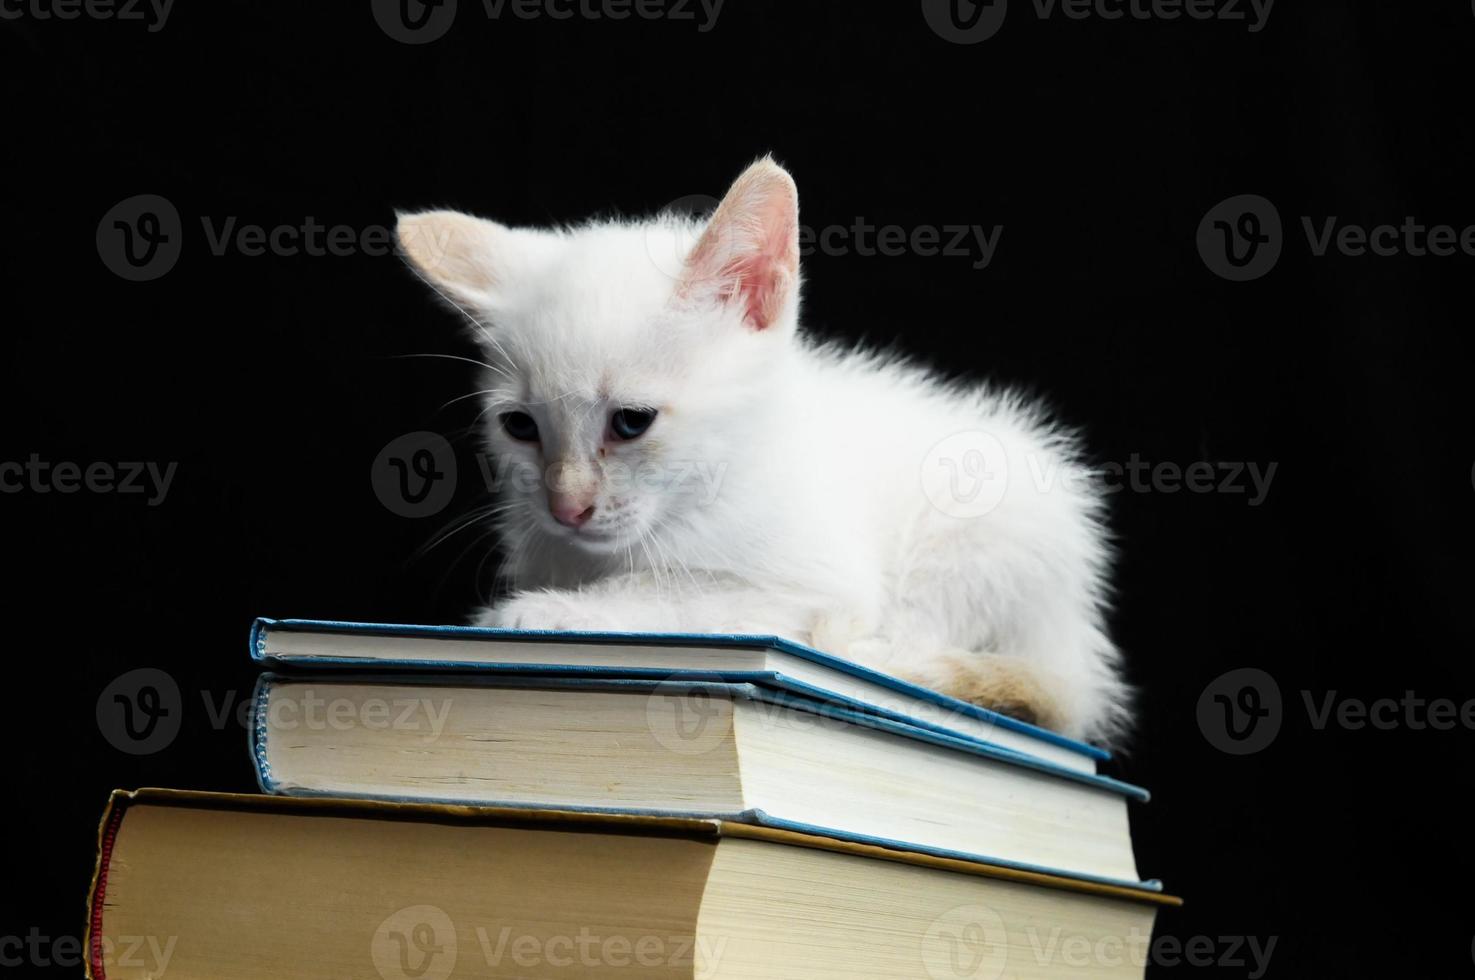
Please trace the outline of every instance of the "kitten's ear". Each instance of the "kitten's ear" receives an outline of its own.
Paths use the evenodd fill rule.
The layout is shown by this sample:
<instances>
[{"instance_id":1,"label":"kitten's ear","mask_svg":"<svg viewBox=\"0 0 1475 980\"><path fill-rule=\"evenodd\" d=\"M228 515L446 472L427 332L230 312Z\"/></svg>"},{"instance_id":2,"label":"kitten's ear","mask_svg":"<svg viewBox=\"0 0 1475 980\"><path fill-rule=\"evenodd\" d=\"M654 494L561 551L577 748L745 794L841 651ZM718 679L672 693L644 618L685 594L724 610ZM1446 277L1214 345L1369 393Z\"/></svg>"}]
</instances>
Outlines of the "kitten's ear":
<instances>
[{"instance_id":1,"label":"kitten's ear","mask_svg":"<svg viewBox=\"0 0 1475 980\"><path fill-rule=\"evenodd\" d=\"M398 213L396 236L401 253L420 275L445 298L456 305L478 307L490 304L498 287L504 283L509 265L516 248L513 230L495 222L454 211Z\"/></svg>"},{"instance_id":2,"label":"kitten's ear","mask_svg":"<svg viewBox=\"0 0 1475 980\"><path fill-rule=\"evenodd\" d=\"M797 294L799 257L797 189L789 173L766 156L743 172L728 191L686 261L680 292L683 298L741 304L745 322L755 330L766 330L784 318Z\"/></svg>"}]
</instances>

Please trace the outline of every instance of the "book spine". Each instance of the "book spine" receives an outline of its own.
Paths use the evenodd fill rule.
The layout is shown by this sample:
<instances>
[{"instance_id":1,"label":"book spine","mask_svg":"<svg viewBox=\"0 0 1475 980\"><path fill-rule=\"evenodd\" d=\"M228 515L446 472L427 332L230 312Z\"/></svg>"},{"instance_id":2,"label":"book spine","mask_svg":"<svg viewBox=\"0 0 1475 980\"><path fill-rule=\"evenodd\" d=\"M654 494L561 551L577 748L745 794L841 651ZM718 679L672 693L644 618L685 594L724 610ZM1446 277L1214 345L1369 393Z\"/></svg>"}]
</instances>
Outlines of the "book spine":
<instances>
[{"instance_id":1,"label":"book spine","mask_svg":"<svg viewBox=\"0 0 1475 980\"><path fill-rule=\"evenodd\" d=\"M266 617L258 617L253 621L249 635L249 654L252 661L261 664L267 660L265 649L266 643L266 634L277 621Z\"/></svg>"},{"instance_id":2,"label":"book spine","mask_svg":"<svg viewBox=\"0 0 1475 980\"><path fill-rule=\"evenodd\" d=\"M127 794L116 790L110 797L99 825L98 859L89 893L89 912L84 946L87 951L86 975L89 980L106 980L103 929L103 914L109 870L118 830L126 809Z\"/></svg>"},{"instance_id":3,"label":"book spine","mask_svg":"<svg viewBox=\"0 0 1475 980\"><path fill-rule=\"evenodd\" d=\"M269 698L271 686L275 679L272 674L263 674L258 679L253 696L252 715L249 731L249 751L258 786L263 793L274 794L278 792L272 776L268 754L269 714Z\"/></svg>"}]
</instances>

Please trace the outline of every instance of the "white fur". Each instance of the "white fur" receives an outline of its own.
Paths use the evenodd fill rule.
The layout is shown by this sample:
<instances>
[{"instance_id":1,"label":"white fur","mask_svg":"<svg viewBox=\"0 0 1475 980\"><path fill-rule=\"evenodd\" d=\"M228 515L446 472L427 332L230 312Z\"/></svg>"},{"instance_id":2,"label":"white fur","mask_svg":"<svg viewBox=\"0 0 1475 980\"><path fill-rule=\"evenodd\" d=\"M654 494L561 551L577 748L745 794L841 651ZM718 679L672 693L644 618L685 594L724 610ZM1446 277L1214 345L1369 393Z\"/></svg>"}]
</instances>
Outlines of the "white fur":
<instances>
[{"instance_id":1,"label":"white fur","mask_svg":"<svg viewBox=\"0 0 1475 980\"><path fill-rule=\"evenodd\" d=\"M798 208L787 173L765 159L745 173L708 225L669 215L643 221L595 223L565 230L516 230L449 212L403 215L399 233L406 254L432 286L470 317L483 349L488 448L497 457L590 494L596 515L577 533L551 520L544 480L502 487L498 517L511 594L477 616L479 624L566 629L727 631L781 634L946 690L956 687L956 664L976 666L985 682L962 693L987 703L992 666L1035 681L1047 696L1032 704L1041 719L1071 735L1109 740L1124 728L1130 696L1102 623L1109 555L1098 496L1073 439L1020 396L979 385L949 384L899 359L817 343L798 333L797 249L786 248ZM929 450L951 437L977 431L999 441L1007 474L997 505L983 515L963 518L935 505L944 471L928 462ZM628 443L610 439L605 427L611 411L623 406L655 406L660 412L647 434ZM513 407L535 416L542 444L513 442L497 419ZM755 315L752 277L769 274L779 299ZM638 486L612 479L639 465L652 480ZM706 467L676 486L686 465Z\"/></svg>"}]
</instances>

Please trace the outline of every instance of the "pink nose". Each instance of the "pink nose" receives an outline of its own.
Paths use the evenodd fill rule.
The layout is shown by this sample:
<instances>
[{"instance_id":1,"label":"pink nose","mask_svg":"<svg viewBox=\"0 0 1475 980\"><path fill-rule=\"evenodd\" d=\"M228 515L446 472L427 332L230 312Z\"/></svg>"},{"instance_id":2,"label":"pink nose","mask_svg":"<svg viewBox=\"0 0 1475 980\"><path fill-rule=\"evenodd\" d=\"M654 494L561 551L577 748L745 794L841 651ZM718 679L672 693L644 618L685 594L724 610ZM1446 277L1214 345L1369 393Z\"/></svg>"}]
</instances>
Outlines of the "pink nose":
<instances>
[{"instance_id":1,"label":"pink nose","mask_svg":"<svg viewBox=\"0 0 1475 980\"><path fill-rule=\"evenodd\" d=\"M554 495L550 501L550 510L556 521L571 528L580 528L594 516L595 506L586 499Z\"/></svg>"}]
</instances>

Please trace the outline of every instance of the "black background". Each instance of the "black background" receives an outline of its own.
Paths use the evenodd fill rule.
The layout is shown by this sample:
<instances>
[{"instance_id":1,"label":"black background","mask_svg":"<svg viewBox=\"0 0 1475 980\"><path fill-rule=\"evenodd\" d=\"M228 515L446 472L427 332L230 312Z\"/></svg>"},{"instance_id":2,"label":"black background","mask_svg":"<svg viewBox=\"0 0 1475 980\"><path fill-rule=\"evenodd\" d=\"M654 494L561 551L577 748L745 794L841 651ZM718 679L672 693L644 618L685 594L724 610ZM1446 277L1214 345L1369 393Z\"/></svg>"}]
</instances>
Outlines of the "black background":
<instances>
[{"instance_id":1,"label":"black background","mask_svg":"<svg viewBox=\"0 0 1475 980\"><path fill-rule=\"evenodd\" d=\"M158 507L137 494L2 494L8 759L2 936L79 936L98 813L114 785L252 789L240 725L211 719L251 690L244 634L254 614L447 623L461 618L490 579L472 530L416 557L439 528L479 500L470 425L472 368L456 361L397 355L474 353L394 256L214 255L201 224L389 226L395 207L455 206L519 224L648 211L689 194L718 194L748 160L772 150L798 179L805 225L1003 225L993 264L946 256L814 255L805 261L807 324L817 332L895 344L950 371L1032 385L1085 432L1098 461L1276 463L1269 494L1117 492L1111 512L1122 550L1115 630L1143 692L1139 734L1112 772L1156 792L1133 816L1139 865L1189 902L1158 920L1162 935L1277 937L1270 977L1453 976L1471 974L1471 731L1315 729L1302 696L1475 698L1471 667L1471 257L1312 256L1299 219L1473 224L1469 95L1475 20L1468 3L1277 5L1259 33L1240 22L1042 18L1018 0L998 36L974 46L949 43L930 30L918 4L727 2L711 31L689 21L490 20L469 0L444 38L418 46L391 41L364 5L213 3L177 7L161 31L121 20L0 20L7 162L2 460L178 462L177 476ZM463 476L452 508L432 519L405 519L379 504L368 475L389 440L420 429L454 438ZM1273 200L1286 224L1284 256L1263 279L1233 284L1210 273L1194 245L1198 221L1216 201L1246 192ZM144 192L167 197L184 221L178 265L152 282L125 282L99 260L97 224L115 203ZM1198 726L1198 695L1227 669L1263 668L1284 695L1283 729L1270 747L1247 757L1218 752ZM131 756L100 732L95 705L113 678L144 665L165 669L179 686L182 730L166 749ZM1245 976L1247 968L1181 966L1155 974Z\"/></svg>"}]
</instances>

